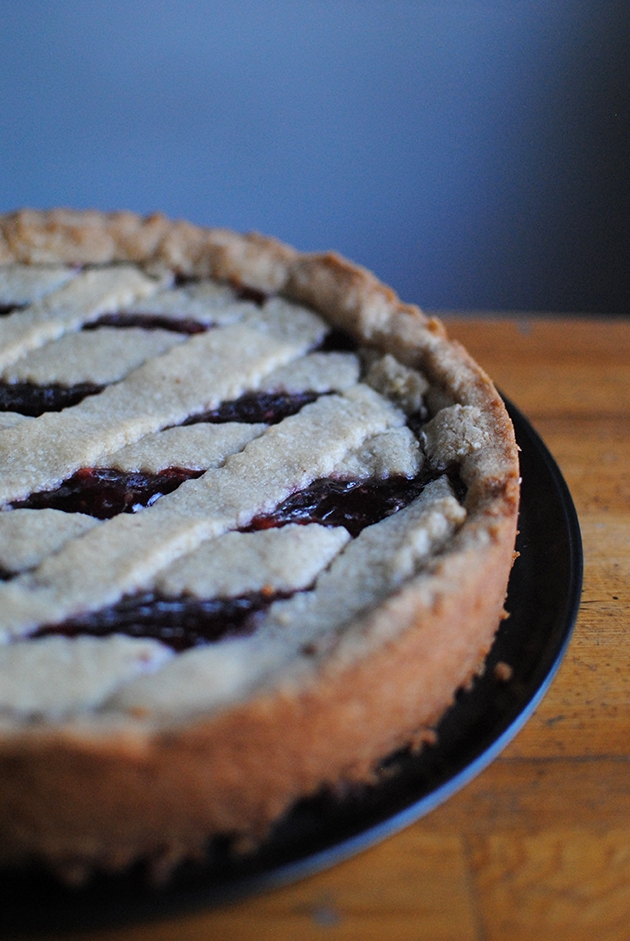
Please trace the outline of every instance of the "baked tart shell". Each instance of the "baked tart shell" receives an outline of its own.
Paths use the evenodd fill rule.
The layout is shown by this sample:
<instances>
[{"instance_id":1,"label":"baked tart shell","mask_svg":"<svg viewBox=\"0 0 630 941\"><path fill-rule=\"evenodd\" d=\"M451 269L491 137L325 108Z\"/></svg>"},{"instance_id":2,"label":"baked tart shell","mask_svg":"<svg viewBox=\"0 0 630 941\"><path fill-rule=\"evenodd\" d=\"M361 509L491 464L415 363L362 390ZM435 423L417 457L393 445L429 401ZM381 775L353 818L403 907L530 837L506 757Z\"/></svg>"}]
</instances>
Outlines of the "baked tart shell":
<instances>
[{"instance_id":1,"label":"baked tart shell","mask_svg":"<svg viewBox=\"0 0 630 941\"><path fill-rule=\"evenodd\" d=\"M0 263L101 265L132 262L154 273L167 268L184 277L207 278L272 293L309 307L362 343L423 372L435 389L446 391L454 402L480 409L491 433L486 446L465 456L460 471L466 486L466 521L442 551L380 604L304 653L299 664L220 710L169 719L145 713L98 716L87 714L63 720L17 723L3 719L0 728L0 863L12 866L43 860L69 880L82 880L94 869L119 870L142 858L156 878L165 877L181 859L202 856L212 836L229 835L240 852L256 845L296 800L340 783L375 781L380 760L399 748L432 740L436 723L461 689L481 671L501 619L514 555L519 495L518 453L511 422L493 383L460 345L449 339L441 322L402 302L370 273L333 253L303 255L273 239L125 213L28 210L0 217Z\"/></svg>"}]
</instances>

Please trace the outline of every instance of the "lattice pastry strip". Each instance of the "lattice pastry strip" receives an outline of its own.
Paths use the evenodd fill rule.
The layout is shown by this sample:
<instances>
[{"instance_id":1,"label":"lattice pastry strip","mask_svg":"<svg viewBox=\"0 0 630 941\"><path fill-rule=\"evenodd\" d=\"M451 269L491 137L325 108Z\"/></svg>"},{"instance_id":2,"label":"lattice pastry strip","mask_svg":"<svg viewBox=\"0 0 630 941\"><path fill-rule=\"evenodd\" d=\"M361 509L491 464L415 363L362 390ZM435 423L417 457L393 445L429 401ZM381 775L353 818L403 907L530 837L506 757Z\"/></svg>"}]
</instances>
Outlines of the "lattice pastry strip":
<instances>
[{"instance_id":1,"label":"lattice pastry strip","mask_svg":"<svg viewBox=\"0 0 630 941\"><path fill-rule=\"evenodd\" d=\"M157 473L172 467L204 471L221 465L229 455L241 449L250 441L264 433L267 427L265 423L252 423L227 422L222 424L201 423L170 428L144 437L138 442L108 456L105 462L107 467L127 472L142 471L148 473Z\"/></svg>"},{"instance_id":2,"label":"lattice pastry strip","mask_svg":"<svg viewBox=\"0 0 630 941\"><path fill-rule=\"evenodd\" d=\"M49 714L56 715L95 707L118 686L140 673L153 672L171 657L167 647L154 641L115 640L111 637L96 639L83 636L71 639L55 636L42 638L28 644L10 644L0 648L0 713L7 710L9 701L13 711L27 715ZM230 533L206 544L190 556L186 557L156 582L156 589L166 596L186 594L202 598L233 597L265 589L272 592L291 592L308 588L350 537L345 529L311 526L295 526L255 533ZM35 661L31 661L26 652L27 647L34 645L36 653ZM34 671L38 683L32 683Z\"/></svg>"},{"instance_id":3,"label":"lattice pastry strip","mask_svg":"<svg viewBox=\"0 0 630 941\"><path fill-rule=\"evenodd\" d=\"M275 602L256 634L189 651L166 663L156 675L136 678L115 693L105 708L175 715L213 708L250 693L255 686L269 679L270 673L285 673L289 667L297 680L301 672L312 669L311 657L334 643L336 629L347 628L357 616L393 590L421 566L463 522L466 513L453 496L446 480L439 480L427 487L419 500L378 524L367 528L338 554L331 566L320 575L313 591L296 594L289 600ZM390 559L389 552L393 547L395 560L402 564L402 570Z\"/></svg>"},{"instance_id":4,"label":"lattice pastry strip","mask_svg":"<svg viewBox=\"0 0 630 941\"><path fill-rule=\"evenodd\" d=\"M78 330L84 324L94 320L105 311L119 308L139 297L149 295L157 289L159 283L154 279L148 278L135 267L122 266L103 270L97 269L84 271L58 289L47 294L24 309L16 311L0 318L0 369L4 369L31 350L38 348L68 332Z\"/></svg>"},{"instance_id":5,"label":"lattice pastry strip","mask_svg":"<svg viewBox=\"0 0 630 941\"><path fill-rule=\"evenodd\" d=\"M15 427L25 421L30 421L33 419L29 416L16 412L9 411L0 413L0 431Z\"/></svg>"},{"instance_id":6,"label":"lattice pastry strip","mask_svg":"<svg viewBox=\"0 0 630 941\"><path fill-rule=\"evenodd\" d=\"M0 714L12 713L27 718L44 716L55 719L65 715L97 708L121 686L135 677L157 669L174 655L166 646L150 639L134 639L117 634L107 638L79 637L70 641L64 637L51 636L29 643L18 643L0 646Z\"/></svg>"},{"instance_id":7,"label":"lattice pastry strip","mask_svg":"<svg viewBox=\"0 0 630 941\"><path fill-rule=\"evenodd\" d=\"M245 640L226 641L208 650L194 650L194 665L182 653L183 665L175 664L166 675L131 683L133 678L159 671L171 658L167 652L160 653L153 642L116 644L111 637L89 643L89 639L44 638L35 642L35 650L41 652L42 676L35 688L26 671L33 669L20 642L0 650L0 685L18 713L51 715L96 707L118 686L111 705L118 709L167 709L173 713L215 705L234 695L242 695L248 686L263 679L272 665L278 670L304 646L313 654L324 630L329 645L335 631L395 588L415 571L461 525L466 513L453 496L445 477L427 486L421 497L412 505L377 526L368 527L351 543L347 531L316 526L288 526L281 529L252 533L230 533L209 542L156 578L154 587L164 596L231 597L262 590L300 592L287 601L275 602L257 634ZM186 693L180 688L175 702L167 690L181 680L184 671ZM26 691L15 698L13 691L21 683ZM205 680L190 681L201 668ZM303 592L315 580L315 590ZM48 673L43 672L48 657Z\"/></svg>"},{"instance_id":8,"label":"lattice pastry strip","mask_svg":"<svg viewBox=\"0 0 630 941\"><path fill-rule=\"evenodd\" d=\"M88 532L83 538L65 545L60 552L44 561L35 571L0 586L0 606L3 611L4 637L26 633L39 623L55 623L80 612L94 610L117 601L123 594L146 588L159 571L179 555L191 551L204 540L248 524L256 514L272 510L286 496L318 478L329 474L346 453L380 431L404 424L402 413L368 386L358 385L342 396L333 395L320 398L280 424L271 427L260 437L253 440L240 452L230 456L222 467L208 470L200 479L185 482L179 489L135 516L121 515ZM328 443L325 451L319 446L324 435Z\"/></svg>"},{"instance_id":9,"label":"lattice pastry strip","mask_svg":"<svg viewBox=\"0 0 630 941\"><path fill-rule=\"evenodd\" d=\"M180 324L196 325L198 331L219 325L235 323L253 314L256 308L251 301L239 300L232 288L205 281L185 288L159 290L136 303L112 304L105 312L105 325L98 330L67 335L33 352L28 352L0 374L4 381L70 385L85 382L104 384L118 380L149 357L156 355L185 340L186 331L180 332ZM24 275L11 277L0 268L0 305L21 304L29 297L28 288L38 286L28 274L33 270L24 265ZM39 290L43 294L49 282L54 287L75 275L70 269L55 269L55 279L44 278ZM138 324L135 328L126 324L129 317ZM54 296L49 302L57 302Z\"/></svg>"},{"instance_id":10,"label":"lattice pastry strip","mask_svg":"<svg viewBox=\"0 0 630 941\"><path fill-rule=\"evenodd\" d=\"M125 312L140 317L146 316L147 320L157 315L174 322L192 320L205 325L225 325L236 322L252 312L253 301L238 298L237 293L230 286L206 280L178 288L163 290L141 301L126 305Z\"/></svg>"},{"instance_id":11,"label":"lattice pastry strip","mask_svg":"<svg viewBox=\"0 0 630 941\"><path fill-rule=\"evenodd\" d=\"M186 341L183 335L167 330L148 330L131 327L123 330L109 327L101 327L94 330L71 333L19 359L4 370L0 377L6 383L29 383L42 386L49 385L71 386L86 383L102 386L119 380L146 361Z\"/></svg>"},{"instance_id":12,"label":"lattice pastry strip","mask_svg":"<svg viewBox=\"0 0 630 941\"><path fill-rule=\"evenodd\" d=\"M25 715L62 715L68 712L99 708L167 710L171 714L215 706L245 692L253 684L263 680L271 668L282 669L301 646L309 646L311 656L325 625L337 629L384 596L418 568L461 523L465 514L444 479L429 485L414 506L401 511L379 526L370 527L350 543L347 531L316 526L288 526L282 529L255 533L230 533L206 544L157 579L155 587L166 595L235 596L267 586L274 590L301 591L317 578L315 590L297 595L290 600L273 604L268 618L255 636L183 654L164 671L171 658L169 650L156 642L113 637L103 639L48 637L29 644L19 643L0 648L0 688L7 699L0 706ZM35 650L35 657L26 654L27 646Z\"/></svg>"},{"instance_id":13,"label":"lattice pastry strip","mask_svg":"<svg viewBox=\"0 0 630 941\"><path fill-rule=\"evenodd\" d=\"M78 272L65 266L35 266L18 264L0 266L0 307L20 307L38 300L50 292L60 288L75 277Z\"/></svg>"},{"instance_id":14,"label":"lattice pastry strip","mask_svg":"<svg viewBox=\"0 0 630 941\"><path fill-rule=\"evenodd\" d=\"M18 573L36 567L48 556L58 551L67 542L78 537L98 524L98 520L90 516L79 513L70 514L54 509L16 509L12 511L0 513L0 570L10 574Z\"/></svg>"},{"instance_id":15,"label":"lattice pastry strip","mask_svg":"<svg viewBox=\"0 0 630 941\"><path fill-rule=\"evenodd\" d=\"M360 374L360 363L355 353L327 352L315 352L279 367L263 379L258 390L265 392L279 392L296 393L304 391L323 393L331 391L343 392L358 382Z\"/></svg>"},{"instance_id":16,"label":"lattice pastry strip","mask_svg":"<svg viewBox=\"0 0 630 941\"><path fill-rule=\"evenodd\" d=\"M413 503L375 525L365 528L344 550L319 580L313 592L297 595L288 600L274 602L259 636L275 635L284 643L289 635L295 644L312 642L323 632L330 636L362 611L371 607L414 574L425 561L435 554L465 520L466 511L457 500L446 477L442 477L428 484Z\"/></svg>"},{"instance_id":17,"label":"lattice pastry strip","mask_svg":"<svg viewBox=\"0 0 630 941\"><path fill-rule=\"evenodd\" d=\"M250 532L231 532L216 539L206 541L194 552L179 559L155 579L154 587L159 594L175 597L183 595L204 599L236 597L250 593L287 593L307 589L351 537L344 527L331 528L313 524L304 526L292 524L281 528Z\"/></svg>"},{"instance_id":18,"label":"lattice pastry strip","mask_svg":"<svg viewBox=\"0 0 630 941\"><path fill-rule=\"evenodd\" d=\"M151 360L129 374L122 382L107 387L99 394L85 399L74 408L42 415L27 429L19 425L0 434L0 461L5 470L0 481L0 501L7 502L55 485L81 467L93 466L107 454L167 425L180 423L187 417L256 387L268 372L304 353L319 342L325 333L325 326L321 319L307 311L279 301L268 304L264 314L257 312L245 321L191 337L187 343Z\"/></svg>"}]
</instances>

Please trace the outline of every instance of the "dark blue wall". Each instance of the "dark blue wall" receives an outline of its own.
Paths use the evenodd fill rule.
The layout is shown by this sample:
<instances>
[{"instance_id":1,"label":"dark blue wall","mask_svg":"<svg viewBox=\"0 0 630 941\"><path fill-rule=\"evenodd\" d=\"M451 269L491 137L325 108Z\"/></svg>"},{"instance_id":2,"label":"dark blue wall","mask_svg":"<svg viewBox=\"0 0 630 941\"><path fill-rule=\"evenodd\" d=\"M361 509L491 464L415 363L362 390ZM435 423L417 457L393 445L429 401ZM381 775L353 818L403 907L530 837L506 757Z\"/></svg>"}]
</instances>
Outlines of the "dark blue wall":
<instances>
[{"instance_id":1,"label":"dark blue wall","mask_svg":"<svg viewBox=\"0 0 630 941\"><path fill-rule=\"evenodd\" d=\"M463 2L408 0L214 0L199 2L147 0L0 0L0 212L21 206L75 205L163 212L205 223L273 233L305 250L335 248L371 268L403 296L428 308L487 308L630 313L630 201L625 183L630 165L628 136L630 13L629 2L533 2Z\"/></svg>"}]
</instances>

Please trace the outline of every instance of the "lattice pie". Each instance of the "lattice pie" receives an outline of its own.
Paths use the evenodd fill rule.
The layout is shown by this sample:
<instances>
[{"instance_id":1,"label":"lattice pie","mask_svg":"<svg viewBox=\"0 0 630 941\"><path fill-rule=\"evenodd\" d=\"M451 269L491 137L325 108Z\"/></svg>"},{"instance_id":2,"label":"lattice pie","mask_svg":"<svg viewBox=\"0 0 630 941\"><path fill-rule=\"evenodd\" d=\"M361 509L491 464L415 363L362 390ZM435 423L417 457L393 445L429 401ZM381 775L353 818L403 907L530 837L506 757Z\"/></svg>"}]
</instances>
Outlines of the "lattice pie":
<instances>
[{"instance_id":1,"label":"lattice pie","mask_svg":"<svg viewBox=\"0 0 630 941\"><path fill-rule=\"evenodd\" d=\"M511 422L490 380L434 319L403 303L370 274L333 254L303 255L273 240L126 214L27 211L0 217L0 859L5 866L43 860L70 879L144 859L156 873L202 851L213 835L231 836L239 846L259 840L296 799L343 781L369 781L379 761L396 748L425 740L458 690L480 670L500 620L513 556L518 500L518 460Z\"/></svg>"}]
</instances>

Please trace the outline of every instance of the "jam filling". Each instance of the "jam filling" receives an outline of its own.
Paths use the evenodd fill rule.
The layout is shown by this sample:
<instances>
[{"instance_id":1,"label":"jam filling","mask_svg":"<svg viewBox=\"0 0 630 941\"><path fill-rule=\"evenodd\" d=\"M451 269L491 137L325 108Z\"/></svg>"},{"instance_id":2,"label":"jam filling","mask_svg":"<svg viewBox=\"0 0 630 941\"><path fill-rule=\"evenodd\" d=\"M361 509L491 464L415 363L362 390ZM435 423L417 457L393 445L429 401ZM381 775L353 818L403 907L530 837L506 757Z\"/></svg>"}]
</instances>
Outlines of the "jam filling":
<instances>
[{"instance_id":1,"label":"jam filling","mask_svg":"<svg viewBox=\"0 0 630 941\"><path fill-rule=\"evenodd\" d=\"M268 298L269 295L265 292L256 288L242 285L236 289L236 295L239 300L253 302L257 307L262 307Z\"/></svg>"},{"instance_id":2,"label":"jam filling","mask_svg":"<svg viewBox=\"0 0 630 941\"><path fill-rule=\"evenodd\" d=\"M382 480L344 481L331 478L316 480L309 486L293 494L280 504L273 513L256 516L248 528L249 531L281 527L290 523L302 524L317 523L324 525L345 527L352 537L356 537L363 529L391 515L411 503L421 492L434 475L427 471L413 478L395 476Z\"/></svg>"},{"instance_id":3,"label":"jam filling","mask_svg":"<svg viewBox=\"0 0 630 941\"><path fill-rule=\"evenodd\" d=\"M250 392L235 400L222 403L216 408L187 418L182 424L239 422L276 424L288 417L297 413L306 405L319 398L319 393L310 392L298 393L268 393ZM105 387L91 383L81 383L70 386L53 385L37 386L30 383L0 383L0 412L15 412L32 417L37 417L47 412L57 412L77 404L87 397L99 393Z\"/></svg>"},{"instance_id":4,"label":"jam filling","mask_svg":"<svg viewBox=\"0 0 630 941\"><path fill-rule=\"evenodd\" d=\"M201 333L206 331L212 327L191 318L180 319L172 318L164 315L149 313L134 313L117 312L104 314L95 321L84 325L82 330L93 330L103 326L112 326L118 328L140 327L149 330L163 329L172 332L190 335Z\"/></svg>"},{"instance_id":5,"label":"jam filling","mask_svg":"<svg viewBox=\"0 0 630 941\"><path fill-rule=\"evenodd\" d=\"M70 513L83 513L102 520L112 518L120 513L134 513L156 502L160 497L177 489L184 481L201 476L204 471L179 468L168 468L156 474L134 473L104 468L82 468L56 489L33 494L26 499L12 504L14 508L44 509L51 508Z\"/></svg>"},{"instance_id":6,"label":"jam filling","mask_svg":"<svg viewBox=\"0 0 630 941\"><path fill-rule=\"evenodd\" d=\"M319 393L310 392L298 393L272 393L248 392L234 400L222 403L217 408L187 418L182 424L187 425L198 423L224 423L229 422L277 424L285 418L297 413L306 405L314 401L319 397Z\"/></svg>"},{"instance_id":7,"label":"jam filling","mask_svg":"<svg viewBox=\"0 0 630 941\"><path fill-rule=\"evenodd\" d=\"M198 600L189 597L167 598L149 592L123 598L118 604L57 625L40 628L35 636L87 634L102 637L116 633L159 640L178 652L226 638L253 634L271 603L289 594L261 593L229 599ZM396 476L385 480L349 481L322 479L285 499L272 513L254 517L247 531L279 527L290 523L344 526L354 538L365 528L409 505L436 474L426 470L414 479ZM68 512L81 512L105 521L123 512L135 513L178 488L185 480L201 476L202 471L171 467L158 474L131 473L105 468L83 468L54 490L33 494L13 507L53 508ZM306 392L294 394L252 392L188 419L182 424L236 422L276 424L318 398L318 393ZM70 387L0 383L0 409L35 416L74 405L86 396L98 393L102 387L86 383ZM149 329L165 329L192 335L210 328L192 319L174 320L162 315L121 313L106 314L83 329L93 329L106 325L123 328L137 326ZM332 330L317 349L324 352L357 350L357 342L344 331ZM238 288L237 297L262 306L268 295L251 287ZM426 417L419 414L408 419L409 426L418 434ZM13 311L15 307L0 307L0 315ZM14 573L0 572L0 578L11 578ZM462 488L455 474L454 482L461 492Z\"/></svg>"},{"instance_id":8,"label":"jam filling","mask_svg":"<svg viewBox=\"0 0 630 941\"><path fill-rule=\"evenodd\" d=\"M358 343L350 334L340 329L333 329L327 333L317 349L321 352L356 352L358 349Z\"/></svg>"},{"instance_id":9,"label":"jam filling","mask_svg":"<svg viewBox=\"0 0 630 941\"><path fill-rule=\"evenodd\" d=\"M149 638L158 640L179 652L192 647L213 643L225 638L250 635L255 631L260 617L274 600L288 597L288 594L259 593L228 599L199 600L189 597L167 598L150 592L124 598L115 605L79 618L69 619L58 625L42 627L34 636L40 637L60 634L66 636L88 635L102 637L120 633L136 638Z\"/></svg>"},{"instance_id":10,"label":"jam filling","mask_svg":"<svg viewBox=\"0 0 630 941\"><path fill-rule=\"evenodd\" d=\"M77 404L87 397L99 393L103 387L92 383L81 383L67 387L58 385L36 386L29 383L0 383L0 411L4 412L8 411L15 412L28 416L37 417L46 412L59 412L66 408Z\"/></svg>"},{"instance_id":11,"label":"jam filling","mask_svg":"<svg viewBox=\"0 0 630 941\"><path fill-rule=\"evenodd\" d=\"M81 634L102 637L116 633L159 640L179 652L192 647L216 642L224 638L253 634L270 604L277 599L291 597L288 593L263 592L229 599L196 600L188 597L166 598L150 592L131 596L108 608L38 630L36 637L58 634L71 637ZM415 478L394 477L386 480L350 481L323 479L292 495L277 507L274 513L255 517L248 531L282 526L291 522L306 524L315 522L325 525L344 526L354 538L364 528L396 512L417 497L432 475L424 473ZM75 491L63 502L33 504L33 496L19 506L45 505L70 510L71 503L79 511L105 519L117 512L134 512L180 484L188 476L199 476L198 472L171 469L163 474L160 486L149 496L149 489L128 496L127 481L135 477L148 479L148 475L124 475L118 472L84 470L74 475Z\"/></svg>"}]
</instances>

